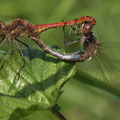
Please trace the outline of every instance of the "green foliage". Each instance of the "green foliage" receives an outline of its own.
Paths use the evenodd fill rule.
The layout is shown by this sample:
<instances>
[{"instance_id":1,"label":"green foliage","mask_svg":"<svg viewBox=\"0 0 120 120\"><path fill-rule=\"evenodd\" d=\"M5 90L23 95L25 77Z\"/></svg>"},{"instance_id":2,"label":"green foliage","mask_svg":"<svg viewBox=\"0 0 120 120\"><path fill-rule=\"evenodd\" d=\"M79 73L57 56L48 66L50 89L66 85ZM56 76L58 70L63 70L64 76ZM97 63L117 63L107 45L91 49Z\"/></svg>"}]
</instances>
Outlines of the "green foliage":
<instances>
[{"instance_id":1,"label":"green foliage","mask_svg":"<svg viewBox=\"0 0 120 120\"><path fill-rule=\"evenodd\" d=\"M30 114L33 113L29 111L46 110L48 110L54 106L62 92L61 89L68 79L72 76L73 76L75 69L74 63L64 62L44 52L37 48L33 48L35 49L31 49L31 60L27 59L26 57L26 62L24 61L18 53L15 53L7 59L4 59L1 61L2 65L0 73L0 94L1 92L0 99L0 118L5 119L9 119L8 118L17 120L17 118L25 117L25 116ZM27 53L25 49L24 51L25 53ZM25 54L26 56L28 58L27 54Z\"/></svg>"},{"instance_id":2,"label":"green foliage","mask_svg":"<svg viewBox=\"0 0 120 120\"><path fill-rule=\"evenodd\" d=\"M0 105L5 105L0 107L0 115L5 117L0 119L6 120L11 113L11 118L16 117L13 119L30 120L56 120L56 116L55 119L52 114L47 111L43 111L44 108L48 109L50 104L50 107L54 105L59 97L60 89L57 82L52 86L48 87L46 91L42 92L40 86L34 83L41 82L36 80L42 80L45 78L49 83L43 82L47 86L52 84L51 78L57 73L62 71L55 71L52 74L51 68L53 71L54 66L58 65L51 55L45 62L44 60L44 52L40 52L39 57L31 60L31 64L29 60L26 60L27 62L21 71L21 76L19 79L20 84L16 84L17 82L16 80L18 76L17 72L19 71L19 68L23 63L20 56L13 57L9 60L11 64L4 64L9 68L3 66L2 75L0 71L0 81L2 78L2 82L0 82L0 89L1 93ZM119 35L120 21L120 0L65 0L31 0L0 0L0 14L7 16L19 17L28 20L34 24L42 24L58 22L70 20L81 17L86 15L91 16L95 18L97 22L95 26L93 31L95 35L96 35L100 42L112 41L113 42L119 42L120 34ZM87 74L93 72L93 76L95 74L93 70L88 71L87 67L84 72L80 72L85 68L84 64L82 67L83 62L76 65L77 69L77 73L64 87L64 93L61 98L58 102L62 107L62 111L68 120L93 120L93 118L96 120L119 120L119 106L120 108L119 99L119 79L117 85L117 90L110 86L108 87L104 81L100 81L99 77L95 79L94 77ZM62 33L55 31L55 34L51 34L51 31L47 31L40 36L43 41L48 45L55 45L62 46ZM43 68L37 66L42 64L46 70L48 64L52 66L49 67L48 74L52 76L47 76L48 80L44 77L47 71L43 74L39 73ZM43 100L42 105L38 102L38 95L41 99L40 93L42 95L48 95L48 99L46 99L48 104L44 103L45 99ZM78 43L77 45L68 47L68 52L72 52L79 48ZM30 87L31 83L33 85L37 85L36 89L34 90ZM32 105L36 104L37 100L37 106L31 108ZM38 55L36 49L33 55ZM0 57L2 57L4 53L0 53ZM71 63L67 66L75 66ZM14 59L17 59L18 65L16 63ZM2 20L0 16L0 21L3 21L5 17ZM31 79L30 83L26 82ZM38 59L41 61L39 65ZM105 98L108 96L109 100ZM57 86L59 89L56 91ZM118 60L120 59L118 54ZM35 60L34 65L32 64ZM63 85L61 83L61 88ZM63 62L61 61L59 64ZM34 101L30 100L34 99ZM24 79L20 78L23 77Z\"/></svg>"},{"instance_id":3,"label":"green foliage","mask_svg":"<svg viewBox=\"0 0 120 120\"><path fill-rule=\"evenodd\" d=\"M109 97L109 99L111 99L117 102L120 102L120 93L119 89L116 89L116 88L112 86L112 84L107 83L103 81L97 79L83 72L78 69L77 68L77 73L76 74L73 78L84 84L90 89L94 91L98 92L98 93L103 95Z\"/></svg>"}]
</instances>

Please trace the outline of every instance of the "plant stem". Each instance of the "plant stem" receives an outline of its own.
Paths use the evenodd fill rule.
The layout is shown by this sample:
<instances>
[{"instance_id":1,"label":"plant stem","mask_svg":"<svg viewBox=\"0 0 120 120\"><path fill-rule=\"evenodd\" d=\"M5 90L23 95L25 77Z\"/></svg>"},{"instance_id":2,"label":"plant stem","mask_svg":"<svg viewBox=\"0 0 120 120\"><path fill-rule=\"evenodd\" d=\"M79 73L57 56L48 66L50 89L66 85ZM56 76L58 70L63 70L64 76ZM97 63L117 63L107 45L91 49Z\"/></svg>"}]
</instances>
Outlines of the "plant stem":
<instances>
[{"instance_id":1,"label":"plant stem","mask_svg":"<svg viewBox=\"0 0 120 120\"><path fill-rule=\"evenodd\" d=\"M51 110L53 114L54 114L61 120L68 120L59 112L60 110L60 106L59 108L58 104L57 104L53 106Z\"/></svg>"},{"instance_id":2,"label":"plant stem","mask_svg":"<svg viewBox=\"0 0 120 120\"><path fill-rule=\"evenodd\" d=\"M54 114L57 116L60 120L68 120L59 112Z\"/></svg>"}]
</instances>

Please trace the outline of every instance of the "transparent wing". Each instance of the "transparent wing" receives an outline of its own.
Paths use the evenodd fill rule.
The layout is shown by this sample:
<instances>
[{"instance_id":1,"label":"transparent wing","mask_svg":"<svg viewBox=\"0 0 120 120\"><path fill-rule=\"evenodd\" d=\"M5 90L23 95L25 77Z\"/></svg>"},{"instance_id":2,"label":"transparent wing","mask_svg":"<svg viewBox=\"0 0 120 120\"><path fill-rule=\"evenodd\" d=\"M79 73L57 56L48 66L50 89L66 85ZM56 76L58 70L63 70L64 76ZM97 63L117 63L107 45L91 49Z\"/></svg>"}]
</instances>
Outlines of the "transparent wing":
<instances>
[{"instance_id":1,"label":"transparent wing","mask_svg":"<svg viewBox=\"0 0 120 120\"><path fill-rule=\"evenodd\" d=\"M120 85L120 57L119 53L120 49L120 44L118 43L113 43L107 42L105 43L101 43L100 46L99 51L98 49L97 53L91 62L92 62L92 66L94 64L95 67L97 72L96 72L98 76L99 79L102 80L108 84L108 86L112 86L111 85L119 89L120 89L119 87L116 87Z\"/></svg>"}]
</instances>

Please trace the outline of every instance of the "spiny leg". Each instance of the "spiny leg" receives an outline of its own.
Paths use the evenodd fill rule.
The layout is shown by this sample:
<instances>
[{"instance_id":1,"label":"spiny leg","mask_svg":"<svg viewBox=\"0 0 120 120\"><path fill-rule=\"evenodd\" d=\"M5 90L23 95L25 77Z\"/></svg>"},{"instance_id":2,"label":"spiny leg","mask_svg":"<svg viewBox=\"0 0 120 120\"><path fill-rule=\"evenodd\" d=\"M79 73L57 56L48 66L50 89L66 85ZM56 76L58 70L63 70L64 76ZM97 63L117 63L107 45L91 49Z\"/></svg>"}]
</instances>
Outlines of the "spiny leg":
<instances>
[{"instance_id":1,"label":"spiny leg","mask_svg":"<svg viewBox=\"0 0 120 120\"><path fill-rule=\"evenodd\" d=\"M0 48L4 45L7 40L7 36L0 46ZM3 39L0 41L1 42Z\"/></svg>"},{"instance_id":2,"label":"spiny leg","mask_svg":"<svg viewBox=\"0 0 120 120\"><path fill-rule=\"evenodd\" d=\"M68 46L78 42L79 41L83 39L79 38L77 39L75 39L71 41L64 44L64 46Z\"/></svg>"},{"instance_id":3,"label":"spiny leg","mask_svg":"<svg viewBox=\"0 0 120 120\"><path fill-rule=\"evenodd\" d=\"M81 38L76 39L68 42L66 42L65 37L65 25L63 28L64 33L63 31L63 36L64 34L63 44L64 46L68 46L73 44L81 40ZM74 25L72 25L70 31L69 30L69 35L75 35L73 36L78 35L79 35L80 37L81 33L79 33L78 28L81 26L77 25L75 29ZM75 34L72 33L72 30L76 31L75 32Z\"/></svg>"},{"instance_id":4,"label":"spiny leg","mask_svg":"<svg viewBox=\"0 0 120 120\"><path fill-rule=\"evenodd\" d=\"M28 45L25 43L16 38L14 39L17 41L25 46L26 46L27 50L28 48L28 54L30 60L31 58L30 53L30 49Z\"/></svg>"},{"instance_id":5,"label":"spiny leg","mask_svg":"<svg viewBox=\"0 0 120 120\"><path fill-rule=\"evenodd\" d=\"M1 58L0 57L0 61L11 52L12 47L10 47L10 48L6 54ZM4 41L2 40L4 39L0 40L4 42L2 43L0 47L2 47L4 45L8 38L6 37Z\"/></svg>"},{"instance_id":6,"label":"spiny leg","mask_svg":"<svg viewBox=\"0 0 120 120\"><path fill-rule=\"evenodd\" d=\"M64 23L63 30L63 38L62 43L64 47L66 43L65 32L65 25Z\"/></svg>"},{"instance_id":7,"label":"spiny leg","mask_svg":"<svg viewBox=\"0 0 120 120\"><path fill-rule=\"evenodd\" d=\"M10 54L10 53L14 50L10 49L9 50L0 60L0 61L6 56ZM2 69L6 62L4 62L0 67L0 71ZM7 60L8 60L8 59L7 58Z\"/></svg>"},{"instance_id":8,"label":"spiny leg","mask_svg":"<svg viewBox=\"0 0 120 120\"><path fill-rule=\"evenodd\" d=\"M23 41L18 40L20 39L15 38L16 41L24 45L28 50L28 55L29 59L30 61L31 60L31 56L30 57L31 53L30 55L30 49L28 45ZM32 65L31 62L31 61L30 62L30 67ZM25 39L24 38L24 40L25 40Z\"/></svg>"},{"instance_id":9,"label":"spiny leg","mask_svg":"<svg viewBox=\"0 0 120 120\"><path fill-rule=\"evenodd\" d=\"M13 42L15 46L19 52L22 58L23 62L23 63L17 72L16 76L14 77L13 84L17 81L15 80L19 80L20 76L20 71L21 73L22 68L24 68L25 62L24 56L22 51L17 43L15 39L13 39ZM10 92L13 86L11 86L8 91L8 94Z\"/></svg>"},{"instance_id":10,"label":"spiny leg","mask_svg":"<svg viewBox=\"0 0 120 120\"><path fill-rule=\"evenodd\" d=\"M16 47L20 53L21 56L23 57L24 56L22 51L17 43L15 39L13 39L13 43L14 42Z\"/></svg>"},{"instance_id":11,"label":"spiny leg","mask_svg":"<svg viewBox=\"0 0 120 120\"><path fill-rule=\"evenodd\" d=\"M9 44L11 50L12 49L11 38L9 36L8 41Z\"/></svg>"},{"instance_id":12,"label":"spiny leg","mask_svg":"<svg viewBox=\"0 0 120 120\"><path fill-rule=\"evenodd\" d=\"M78 25L74 24L73 26L72 24L70 31L69 30L69 35L76 36L77 35L81 35L80 30L79 32L80 24L76 24ZM74 29L75 33L73 34L72 32ZM76 27L74 26L76 25Z\"/></svg>"},{"instance_id":13,"label":"spiny leg","mask_svg":"<svg viewBox=\"0 0 120 120\"><path fill-rule=\"evenodd\" d=\"M4 36L0 41L0 44L5 38ZM0 59L1 61L1 57Z\"/></svg>"},{"instance_id":14,"label":"spiny leg","mask_svg":"<svg viewBox=\"0 0 120 120\"><path fill-rule=\"evenodd\" d=\"M70 41L69 44L67 41L66 43L65 32L65 25L64 23L63 30L63 43L62 41L64 47L65 46L69 46ZM75 28L72 26L69 32L69 36L72 30L73 29ZM72 44L72 43L71 42L71 44Z\"/></svg>"},{"instance_id":15,"label":"spiny leg","mask_svg":"<svg viewBox=\"0 0 120 120\"><path fill-rule=\"evenodd\" d=\"M69 31L70 35L74 35L73 36L76 35L80 35L78 28L79 29L80 28L80 24L77 24L76 20L77 22L77 18L75 18L75 23L72 27L72 31L73 30L76 32L73 34L71 30L71 34Z\"/></svg>"},{"instance_id":16,"label":"spiny leg","mask_svg":"<svg viewBox=\"0 0 120 120\"><path fill-rule=\"evenodd\" d=\"M75 25L72 25L70 31L69 30L69 35L73 35L72 36L76 35L76 33L77 29L73 26ZM75 34L72 33L72 30L76 31L75 32Z\"/></svg>"},{"instance_id":17,"label":"spiny leg","mask_svg":"<svg viewBox=\"0 0 120 120\"><path fill-rule=\"evenodd\" d=\"M4 36L0 41L0 44L5 38Z\"/></svg>"},{"instance_id":18,"label":"spiny leg","mask_svg":"<svg viewBox=\"0 0 120 120\"><path fill-rule=\"evenodd\" d=\"M64 46L68 46L73 44L81 40L81 38L76 39L68 42L65 41L65 25L63 28L64 33L63 31L64 38L63 43ZM77 30L73 27L72 28L73 30ZM70 31L71 31L71 30L70 29Z\"/></svg>"},{"instance_id":19,"label":"spiny leg","mask_svg":"<svg viewBox=\"0 0 120 120\"><path fill-rule=\"evenodd\" d=\"M12 47L13 46L9 43L10 49L8 51L0 60L1 62L2 59L13 51ZM0 66L0 70L1 70L3 66L4 66L6 62L5 62ZM8 38L7 36L3 42L5 43ZM12 41L9 40L10 43ZM4 44L3 43L3 45L4 45ZM7 60L8 60L8 59L7 58Z\"/></svg>"},{"instance_id":20,"label":"spiny leg","mask_svg":"<svg viewBox=\"0 0 120 120\"><path fill-rule=\"evenodd\" d=\"M23 65L21 66L20 70L24 67L25 63L25 61L23 53L16 41L14 38L13 41L15 44L15 45L19 52L21 56L23 61Z\"/></svg>"}]
</instances>

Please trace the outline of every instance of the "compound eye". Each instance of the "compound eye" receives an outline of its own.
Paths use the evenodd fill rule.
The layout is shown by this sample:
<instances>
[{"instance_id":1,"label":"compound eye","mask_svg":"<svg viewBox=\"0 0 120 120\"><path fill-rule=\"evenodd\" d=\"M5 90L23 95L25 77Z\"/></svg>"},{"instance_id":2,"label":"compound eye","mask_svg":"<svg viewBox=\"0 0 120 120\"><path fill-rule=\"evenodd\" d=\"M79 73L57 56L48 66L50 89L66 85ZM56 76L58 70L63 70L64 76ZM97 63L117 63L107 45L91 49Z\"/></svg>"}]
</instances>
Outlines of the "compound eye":
<instances>
[{"instance_id":1,"label":"compound eye","mask_svg":"<svg viewBox=\"0 0 120 120\"><path fill-rule=\"evenodd\" d=\"M86 31L90 32L93 27L93 25L89 23L86 23L85 26Z\"/></svg>"},{"instance_id":2,"label":"compound eye","mask_svg":"<svg viewBox=\"0 0 120 120\"><path fill-rule=\"evenodd\" d=\"M94 26L90 23L82 23L80 28L80 32L84 34L88 34L91 30L93 27Z\"/></svg>"}]
</instances>

